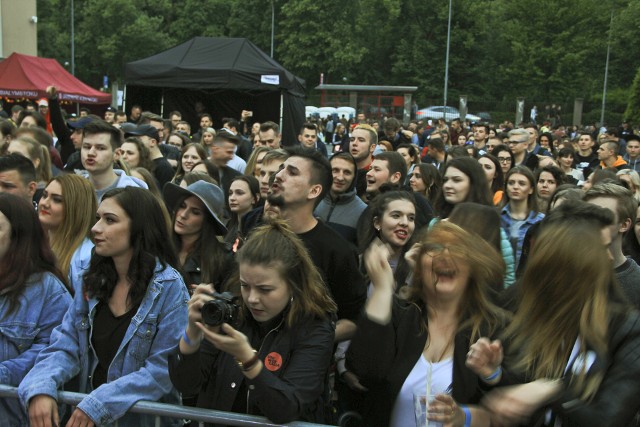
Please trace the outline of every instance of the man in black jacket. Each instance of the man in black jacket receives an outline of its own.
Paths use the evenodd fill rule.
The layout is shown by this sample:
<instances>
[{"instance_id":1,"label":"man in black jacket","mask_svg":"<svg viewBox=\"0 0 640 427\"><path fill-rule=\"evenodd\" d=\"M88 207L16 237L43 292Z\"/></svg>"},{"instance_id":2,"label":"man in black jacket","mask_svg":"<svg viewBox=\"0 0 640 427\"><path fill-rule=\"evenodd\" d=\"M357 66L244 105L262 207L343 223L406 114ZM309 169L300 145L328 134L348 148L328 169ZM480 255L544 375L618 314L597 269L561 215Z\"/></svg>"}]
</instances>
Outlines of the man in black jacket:
<instances>
[{"instance_id":1,"label":"man in black jacket","mask_svg":"<svg viewBox=\"0 0 640 427\"><path fill-rule=\"evenodd\" d=\"M358 267L358 256L355 248L329 227L313 216L314 209L330 188L332 175L330 162L317 151L296 147L287 149L290 155L276 175L268 200L270 204L280 209L280 216L286 220L291 228L302 240L309 251L312 259L322 275L326 285L338 307L338 321L336 327L336 341L342 341L351 338L355 331L355 321L359 315L366 299L366 285Z\"/></svg>"}]
</instances>

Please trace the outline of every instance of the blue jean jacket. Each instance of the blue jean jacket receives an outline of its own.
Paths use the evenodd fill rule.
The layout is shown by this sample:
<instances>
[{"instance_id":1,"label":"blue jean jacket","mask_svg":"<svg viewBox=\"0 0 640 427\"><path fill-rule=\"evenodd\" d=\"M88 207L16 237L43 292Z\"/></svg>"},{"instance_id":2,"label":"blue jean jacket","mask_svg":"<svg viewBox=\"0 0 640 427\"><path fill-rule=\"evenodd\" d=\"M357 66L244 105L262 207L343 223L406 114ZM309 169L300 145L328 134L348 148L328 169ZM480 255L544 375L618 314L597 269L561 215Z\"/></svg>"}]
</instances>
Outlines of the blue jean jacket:
<instances>
[{"instance_id":1,"label":"blue jean jacket","mask_svg":"<svg viewBox=\"0 0 640 427\"><path fill-rule=\"evenodd\" d=\"M164 268L157 263L155 273L143 299L107 372L107 382L94 390L91 381L98 360L90 343L97 303L97 299L86 300L81 292L75 294L73 304L67 312L60 327L53 332L50 346L42 351L34 367L19 386L19 396L22 404L27 408L30 398L40 394L48 395L56 399L58 389L78 373L80 380L80 392L89 394L77 406L99 425L108 425L118 420L120 426L153 426L153 417L136 414L126 414L132 405L141 400L178 404L180 400L178 393L172 385L168 373L168 356L177 345L187 322L187 303L189 298L186 287L180 275L171 267ZM178 420L167 420L164 425L180 425Z\"/></svg>"},{"instance_id":2,"label":"blue jean jacket","mask_svg":"<svg viewBox=\"0 0 640 427\"><path fill-rule=\"evenodd\" d=\"M5 294L0 294L0 383L12 386L17 386L33 366L40 351L48 345L53 329L60 324L66 311L72 303L72 298L60 280L49 272L32 274L26 283L24 290L18 300L18 305L14 311L9 314L9 301ZM23 426L28 424L28 420L18 401L12 398L0 399L0 426L4 427L13 426Z\"/></svg>"},{"instance_id":3,"label":"blue jean jacket","mask_svg":"<svg viewBox=\"0 0 640 427\"><path fill-rule=\"evenodd\" d=\"M85 238L81 244L74 253L70 262L68 277L69 282L73 288L75 294L82 293L83 281L83 275L88 271L94 245L90 239Z\"/></svg>"}]
</instances>

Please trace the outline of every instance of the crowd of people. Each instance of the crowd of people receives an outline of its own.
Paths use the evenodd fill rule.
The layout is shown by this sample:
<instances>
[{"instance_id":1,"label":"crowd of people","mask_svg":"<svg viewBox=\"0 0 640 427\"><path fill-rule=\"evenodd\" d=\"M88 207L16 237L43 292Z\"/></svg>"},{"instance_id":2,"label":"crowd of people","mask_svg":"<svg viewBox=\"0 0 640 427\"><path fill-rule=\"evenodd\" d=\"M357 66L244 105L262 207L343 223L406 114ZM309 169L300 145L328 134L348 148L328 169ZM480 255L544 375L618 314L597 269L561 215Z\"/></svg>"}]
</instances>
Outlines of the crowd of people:
<instances>
[{"instance_id":1,"label":"crowd of people","mask_svg":"<svg viewBox=\"0 0 640 427\"><path fill-rule=\"evenodd\" d=\"M175 110L166 118L133 105L129 115L109 106L101 117L84 110L80 117L65 117L54 86L35 106L15 106L0 123L0 383L17 387L19 399L0 398L0 426L157 425L152 416L129 411L137 401L152 401L263 416L275 423L301 421L356 426L487 426L491 425L640 426L640 174L640 138L627 123L619 129L571 128L547 124L469 124L465 122L374 120L360 114L351 120L309 118L300 129L297 146L283 146L278 123L257 122L249 110L234 118L200 113L197 130ZM73 408L57 401L59 390L83 392L85 397ZM191 421L163 417L162 425L186 425Z\"/></svg>"}]
</instances>

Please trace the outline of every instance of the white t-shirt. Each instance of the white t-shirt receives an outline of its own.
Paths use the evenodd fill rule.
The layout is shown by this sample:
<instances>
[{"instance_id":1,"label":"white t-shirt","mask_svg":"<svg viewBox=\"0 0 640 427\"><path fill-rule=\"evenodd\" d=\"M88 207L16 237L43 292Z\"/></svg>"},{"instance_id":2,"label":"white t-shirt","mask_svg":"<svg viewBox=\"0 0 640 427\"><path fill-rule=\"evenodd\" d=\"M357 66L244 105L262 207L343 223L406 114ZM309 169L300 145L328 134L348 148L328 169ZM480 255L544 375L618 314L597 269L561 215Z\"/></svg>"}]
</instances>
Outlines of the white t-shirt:
<instances>
[{"instance_id":1,"label":"white t-shirt","mask_svg":"<svg viewBox=\"0 0 640 427\"><path fill-rule=\"evenodd\" d=\"M419 391L423 394L426 393L426 384L429 362L421 354L414 367L406 379L396 399L392 412L390 422L390 427L400 427L415 426L415 416L413 398L414 391ZM453 361L452 357L442 361L431 364L432 368L431 383L431 394L450 393L450 388L452 383Z\"/></svg>"}]
</instances>

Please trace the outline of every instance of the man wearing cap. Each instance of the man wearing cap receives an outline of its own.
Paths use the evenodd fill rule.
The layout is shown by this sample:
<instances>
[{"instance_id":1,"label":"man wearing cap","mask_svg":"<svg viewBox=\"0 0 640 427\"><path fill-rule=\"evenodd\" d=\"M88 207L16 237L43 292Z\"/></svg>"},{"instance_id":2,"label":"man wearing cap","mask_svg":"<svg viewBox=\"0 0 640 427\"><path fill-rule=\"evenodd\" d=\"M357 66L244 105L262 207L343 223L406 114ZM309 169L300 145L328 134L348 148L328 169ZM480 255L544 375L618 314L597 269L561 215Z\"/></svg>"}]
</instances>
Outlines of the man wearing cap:
<instances>
[{"instance_id":1,"label":"man wearing cap","mask_svg":"<svg viewBox=\"0 0 640 427\"><path fill-rule=\"evenodd\" d=\"M45 130L52 135L53 133L53 129L51 124L51 120L49 114L49 103L46 98L42 98L37 101L38 109L39 114L43 117L47 125Z\"/></svg>"},{"instance_id":2,"label":"man wearing cap","mask_svg":"<svg viewBox=\"0 0 640 427\"><path fill-rule=\"evenodd\" d=\"M236 155L246 162L250 156L253 148L253 143L243 136L241 132L238 131L240 125L238 121L234 118L225 117L222 120L224 128L234 135L238 137L238 145L236 151ZM229 166L233 167L233 165L229 165Z\"/></svg>"},{"instance_id":3,"label":"man wearing cap","mask_svg":"<svg viewBox=\"0 0 640 427\"><path fill-rule=\"evenodd\" d=\"M85 169L83 175L89 179L95 188L97 200L100 201L103 195L110 189L130 186L148 188L144 182L136 178L128 176L121 170L113 170L116 152L122 143L122 134L120 130L101 120L94 120L83 127L83 140L81 150L82 165Z\"/></svg>"},{"instance_id":4,"label":"man wearing cap","mask_svg":"<svg viewBox=\"0 0 640 427\"><path fill-rule=\"evenodd\" d=\"M158 132L158 147L163 156L167 159L172 168L176 168L181 156L181 150L169 144L163 143L166 136L164 130L164 119L159 115L149 111L143 112L139 121L139 125L149 125L154 127Z\"/></svg>"},{"instance_id":5,"label":"man wearing cap","mask_svg":"<svg viewBox=\"0 0 640 427\"><path fill-rule=\"evenodd\" d=\"M149 124L144 124L131 129L123 129L126 136L133 135L139 137L150 152L150 157L154 164L154 170L152 171L161 188L173 178L174 172L172 167L162 154L159 148L159 134L156 128Z\"/></svg>"},{"instance_id":6,"label":"man wearing cap","mask_svg":"<svg viewBox=\"0 0 640 427\"><path fill-rule=\"evenodd\" d=\"M115 115L117 110L114 107L110 106L108 106L104 114L104 119L107 123L112 124L116 123L115 122Z\"/></svg>"}]
</instances>

